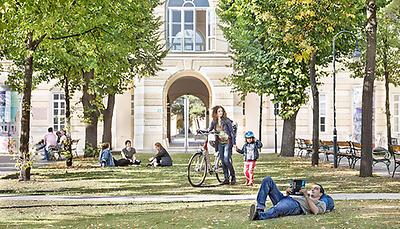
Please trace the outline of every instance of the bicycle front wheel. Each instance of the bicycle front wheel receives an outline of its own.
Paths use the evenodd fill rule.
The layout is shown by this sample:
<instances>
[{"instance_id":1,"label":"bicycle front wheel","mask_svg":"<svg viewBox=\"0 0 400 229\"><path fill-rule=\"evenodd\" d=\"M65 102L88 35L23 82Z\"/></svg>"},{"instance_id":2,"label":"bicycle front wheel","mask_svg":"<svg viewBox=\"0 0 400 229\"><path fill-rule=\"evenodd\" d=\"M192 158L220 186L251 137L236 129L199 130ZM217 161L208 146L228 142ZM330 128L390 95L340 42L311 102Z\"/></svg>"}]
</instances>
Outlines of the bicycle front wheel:
<instances>
[{"instance_id":1,"label":"bicycle front wheel","mask_svg":"<svg viewBox=\"0 0 400 229\"><path fill-rule=\"evenodd\" d=\"M201 186L204 181L206 177L207 168L205 159L202 153L201 152L197 152L190 158L188 166L188 180L190 184L194 187L198 187Z\"/></svg>"}]
</instances>

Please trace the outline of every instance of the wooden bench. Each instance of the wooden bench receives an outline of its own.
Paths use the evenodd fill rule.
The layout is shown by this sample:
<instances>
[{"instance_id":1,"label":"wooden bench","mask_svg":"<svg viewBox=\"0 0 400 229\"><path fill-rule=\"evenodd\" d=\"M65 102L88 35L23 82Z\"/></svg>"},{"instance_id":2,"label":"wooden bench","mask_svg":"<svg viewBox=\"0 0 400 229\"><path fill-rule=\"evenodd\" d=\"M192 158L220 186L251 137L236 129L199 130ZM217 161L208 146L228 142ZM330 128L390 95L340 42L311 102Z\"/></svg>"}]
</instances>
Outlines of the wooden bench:
<instances>
[{"instance_id":1,"label":"wooden bench","mask_svg":"<svg viewBox=\"0 0 400 229\"><path fill-rule=\"evenodd\" d=\"M373 166L374 166L378 163L382 163L386 165L389 174L390 176L390 167L392 155L391 154L387 149L380 147L378 147L374 149L372 153L373 159Z\"/></svg>"},{"instance_id":2,"label":"wooden bench","mask_svg":"<svg viewBox=\"0 0 400 229\"><path fill-rule=\"evenodd\" d=\"M354 168L358 160L361 160L361 144L356 142L349 141L350 149L351 154L352 152L352 164L351 168L355 169Z\"/></svg>"},{"instance_id":3,"label":"wooden bench","mask_svg":"<svg viewBox=\"0 0 400 229\"><path fill-rule=\"evenodd\" d=\"M309 157L312 152L312 141L310 140L300 138L296 138L296 147L298 151L297 152L297 156L298 156L302 157L304 152L306 157Z\"/></svg>"},{"instance_id":4,"label":"wooden bench","mask_svg":"<svg viewBox=\"0 0 400 229\"><path fill-rule=\"evenodd\" d=\"M400 167L400 145L394 145L396 146L392 146L393 151L393 155L391 156L393 156L394 164L394 168L393 172L392 177L394 177L396 169L399 167Z\"/></svg>"},{"instance_id":5,"label":"wooden bench","mask_svg":"<svg viewBox=\"0 0 400 229\"><path fill-rule=\"evenodd\" d=\"M347 141L339 141L337 142L338 150L337 156L338 158L338 164L340 164L340 161L344 158L346 158L348 162L350 168L352 168L354 159L353 157L353 153L351 150L351 146L349 142Z\"/></svg>"},{"instance_id":6,"label":"wooden bench","mask_svg":"<svg viewBox=\"0 0 400 229\"><path fill-rule=\"evenodd\" d=\"M389 151L383 148L380 149L382 150L376 149L378 150L373 150L372 154L373 162L373 166L374 166L379 163L381 163L385 164L389 174L390 174L391 155ZM361 151L362 147L361 143L355 142L349 142L351 149L353 162L352 163L352 168L354 168L357 161L361 159Z\"/></svg>"},{"instance_id":7,"label":"wooden bench","mask_svg":"<svg viewBox=\"0 0 400 229\"><path fill-rule=\"evenodd\" d=\"M334 154L333 149L333 143L332 141L328 141L320 140L320 147L319 152L324 154L325 156L325 160L328 161L329 161L329 155L333 155Z\"/></svg>"}]
</instances>

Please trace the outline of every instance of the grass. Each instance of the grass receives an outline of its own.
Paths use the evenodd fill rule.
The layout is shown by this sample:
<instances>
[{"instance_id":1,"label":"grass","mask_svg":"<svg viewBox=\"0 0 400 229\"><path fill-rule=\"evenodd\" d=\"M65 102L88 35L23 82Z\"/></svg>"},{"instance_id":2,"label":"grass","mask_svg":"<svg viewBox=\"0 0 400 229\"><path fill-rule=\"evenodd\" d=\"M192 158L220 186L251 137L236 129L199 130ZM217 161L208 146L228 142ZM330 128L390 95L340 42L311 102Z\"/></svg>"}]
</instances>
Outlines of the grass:
<instances>
[{"instance_id":1,"label":"grass","mask_svg":"<svg viewBox=\"0 0 400 229\"><path fill-rule=\"evenodd\" d=\"M242 172L243 166L242 157L238 154L234 154L234 164L238 179L238 185L222 186L218 185L215 177L207 177L205 188L192 188L187 181L187 164L191 154L173 154L174 166L170 167L157 168L141 166L105 168L100 168L95 159L76 159L72 168L65 168L65 163L61 162L45 167L32 169L32 182L19 182L15 179L8 179L12 176L0 178L0 194L26 194L71 195L110 195L115 196L124 195L172 195L195 194L255 194L259 186L249 187L241 185L246 181ZM334 170L331 165L322 163L319 167L311 167L309 159L293 158L283 158L273 154L263 154L257 163L255 171L255 183L259 184L262 178L268 175L272 177L281 189L285 189L291 178L305 178L309 181L315 181L322 184L329 193L400 192L400 179L376 176L368 178L360 178L357 171L345 167ZM148 158L151 154L141 154L141 159Z\"/></svg>"},{"instance_id":2,"label":"grass","mask_svg":"<svg viewBox=\"0 0 400 229\"><path fill-rule=\"evenodd\" d=\"M222 201L185 203L181 202L173 203L106 202L72 201L9 201L1 200L0 205L0 228L260 228L396 228L400 215L400 200L336 201L336 210L331 213L320 215L295 216L263 221L251 221L247 220L248 208L252 201ZM207 177L206 187L194 188L188 184L186 169L190 154L173 154L174 166L165 168L139 167L100 168L95 159L76 159L72 168L65 168L64 162L58 162L50 166L32 169L32 180L28 182L19 182L12 176L7 176L0 179L0 194L28 194L109 196L208 194L255 194L263 177L268 175L274 178L280 188L284 189L292 178L303 178L321 183L329 193L400 192L400 179L376 176L369 178L360 178L357 171L346 168L333 169L331 165L322 163L319 167L311 167L309 160L298 158L284 158L271 154L262 154L255 171L256 186L251 188L240 184L245 182L242 170L243 163L240 155L234 154L234 164L238 178L238 185L220 186L214 177ZM148 158L150 154L141 154L141 159Z\"/></svg>"},{"instance_id":3,"label":"grass","mask_svg":"<svg viewBox=\"0 0 400 229\"><path fill-rule=\"evenodd\" d=\"M242 201L186 203L148 203L144 204L134 203L100 203L46 202L39 202L17 201L0 203L0 228L397 228L400 215L400 200L386 201L336 201L336 211L322 215L293 216L261 221L249 221L247 217L250 201Z\"/></svg>"}]
</instances>

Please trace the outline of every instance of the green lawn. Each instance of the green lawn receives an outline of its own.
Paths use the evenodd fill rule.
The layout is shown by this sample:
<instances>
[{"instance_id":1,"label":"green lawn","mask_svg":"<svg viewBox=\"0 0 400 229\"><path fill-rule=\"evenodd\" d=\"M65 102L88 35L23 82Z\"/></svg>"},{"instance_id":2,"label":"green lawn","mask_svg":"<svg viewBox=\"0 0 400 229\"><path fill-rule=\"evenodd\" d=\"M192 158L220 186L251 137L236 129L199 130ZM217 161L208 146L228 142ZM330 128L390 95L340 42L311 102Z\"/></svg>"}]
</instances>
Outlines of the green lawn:
<instances>
[{"instance_id":1,"label":"green lawn","mask_svg":"<svg viewBox=\"0 0 400 229\"><path fill-rule=\"evenodd\" d=\"M206 187L198 188L191 187L188 182L186 169L190 154L173 154L174 166L161 168L145 167L145 163L139 167L126 167L100 168L95 159L75 159L73 168L66 169L63 162L58 162L54 165L43 168L33 168L32 173L32 182L18 182L14 176L3 177L0 181L0 194L31 194L84 195L158 195L207 194L255 194L263 177L271 175L281 189L285 188L291 178L305 178L310 181L316 181L322 184L329 193L395 192L400 192L400 177L394 178L376 176L369 178L360 178L357 171L345 167L334 170L330 164L322 164L318 167L311 167L309 159L279 157L274 154L262 154L255 170L255 187L248 187L244 185L243 164L241 155L234 153L234 164L238 179L238 185L218 186L215 176L207 178ZM151 154L139 154L141 160L148 158Z\"/></svg>"},{"instance_id":2,"label":"green lawn","mask_svg":"<svg viewBox=\"0 0 400 229\"><path fill-rule=\"evenodd\" d=\"M293 216L261 221L248 221L248 209L251 201L239 201L192 203L148 203L144 204L134 203L104 203L42 202L17 201L0 203L0 228L236 228L339 228L397 228L400 215L400 201L336 201L336 211L322 215Z\"/></svg>"}]
</instances>

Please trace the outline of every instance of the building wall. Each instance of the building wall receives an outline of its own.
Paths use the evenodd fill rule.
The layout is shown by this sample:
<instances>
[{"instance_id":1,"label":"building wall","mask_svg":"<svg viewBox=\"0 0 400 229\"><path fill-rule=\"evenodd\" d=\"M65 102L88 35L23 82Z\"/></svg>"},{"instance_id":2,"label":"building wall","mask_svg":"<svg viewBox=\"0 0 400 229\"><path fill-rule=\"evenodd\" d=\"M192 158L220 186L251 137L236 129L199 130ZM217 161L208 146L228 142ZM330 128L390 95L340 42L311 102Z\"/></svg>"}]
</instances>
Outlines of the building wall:
<instances>
[{"instance_id":1,"label":"building wall","mask_svg":"<svg viewBox=\"0 0 400 229\"><path fill-rule=\"evenodd\" d=\"M245 112L243 116L243 103L237 94L231 93L232 88L224 84L221 79L230 75L233 71L231 67L232 61L229 55L229 46L224 38L221 30L217 26L216 31L216 50L207 52L169 53L163 62L161 71L155 77L135 80L135 87L116 97L112 131L114 147L118 149L123 147L125 140L132 139L137 150L152 150L154 142L159 141L166 146L167 126L167 96L169 88L174 81L184 76L189 76L201 80L207 87L210 93L210 108L216 105L221 105L225 107L229 117L239 124L237 141L240 146L243 142L243 133L247 130L253 130L258 137L259 126L260 104L260 96L250 93L245 99ZM337 75L337 87L336 92L338 140L349 140L354 138L353 128L354 92L355 88L362 86L362 79L349 79L349 72L339 71ZM52 94L63 90L54 86L54 81L40 84L33 92L32 101L31 144L39 141L46 132L48 127L52 125ZM384 87L382 82L376 81L375 88L374 138L377 144L385 144L386 124L384 110ZM262 140L265 147L270 148L274 146L274 117L273 105L268 96L264 96L262 108ZM333 122L332 77L321 78L320 93L326 94L326 132L320 132L320 138L324 140L332 139ZM81 139L78 149L82 154L84 145L85 125L82 121L82 106L79 102L81 94L77 93L73 99L73 114L71 136ZM301 108L297 118L297 137L312 139L312 111L311 100ZM278 145L280 147L283 121L277 116L278 138ZM165 22L165 6L161 5L155 9L155 14L162 17ZM394 95L400 95L400 89L391 86L391 103L393 115L393 103ZM98 136L99 142L101 141L102 123L99 121ZM7 74L3 72L0 79L3 84ZM400 137L400 132L393 130L393 137ZM215 7L217 0L210 1L211 7ZM160 29L165 37L165 24Z\"/></svg>"}]
</instances>

